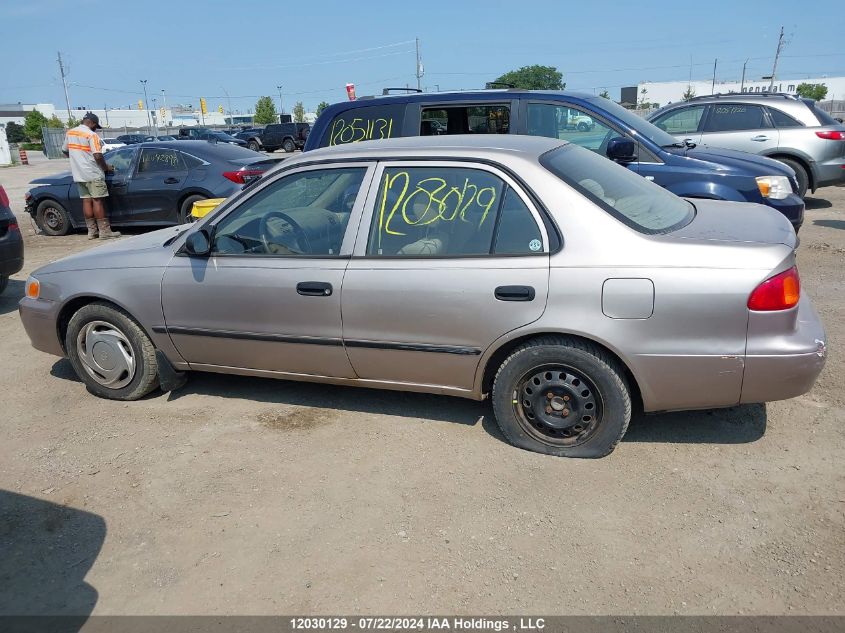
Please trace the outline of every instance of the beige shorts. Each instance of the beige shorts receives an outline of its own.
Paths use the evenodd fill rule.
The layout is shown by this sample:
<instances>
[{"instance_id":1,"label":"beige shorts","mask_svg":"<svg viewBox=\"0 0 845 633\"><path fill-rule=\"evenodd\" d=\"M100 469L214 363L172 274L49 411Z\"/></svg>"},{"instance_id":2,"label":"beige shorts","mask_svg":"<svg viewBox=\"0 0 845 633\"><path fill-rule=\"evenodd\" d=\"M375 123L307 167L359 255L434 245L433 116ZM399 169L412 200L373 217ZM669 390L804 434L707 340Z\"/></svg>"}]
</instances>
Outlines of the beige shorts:
<instances>
[{"instance_id":1,"label":"beige shorts","mask_svg":"<svg viewBox=\"0 0 845 633\"><path fill-rule=\"evenodd\" d=\"M79 197L83 199L90 198L104 198L109 196L105 179L98 179L87 182L77 182Z\"/></svg>"}]
</instances>

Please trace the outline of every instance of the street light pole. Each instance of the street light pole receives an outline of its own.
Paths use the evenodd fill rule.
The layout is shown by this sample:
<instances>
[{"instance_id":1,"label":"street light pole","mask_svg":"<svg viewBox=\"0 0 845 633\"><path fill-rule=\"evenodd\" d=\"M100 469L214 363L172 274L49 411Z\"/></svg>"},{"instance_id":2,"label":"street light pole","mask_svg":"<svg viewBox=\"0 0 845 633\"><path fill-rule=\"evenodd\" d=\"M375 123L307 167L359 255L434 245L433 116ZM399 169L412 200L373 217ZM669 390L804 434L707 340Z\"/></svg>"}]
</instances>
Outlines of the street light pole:
<instances>
[{"instance_id":1,"label":"street light pole","mask_svg":"<svg viewBox=\"0 0 845 633\"><path fill-rule=\"evenodd\" d=\"M169 133L167 122L167 112L166 114L167 108L165 89L161 90L163 102L163 106L165 113L163 119L165 130L165 134Z\"/></svg>"},{"instance_id":2,"label":"street light pole","mask_svg":"<svg viewBox=\"0 0 845 633\"><path fill-rule=\"evenodd\" d=\"M145 108L147 112L148 124L148 132L152 132L152 126L150 116L148 99L147 98L147 93L146 88L147 80L138 80L142 83L144 95L144 102Z\"/></svg>"},{"instance_id":3,"label":"street light pole","mask_svg":"<svg viewBox=\"0 0 845 633\"><path fill-rule=\"evenodd\" d=\"M221 86L222 89L227 98L229 109L229 116L230 118L229 125L232 126L234 125L233 119L233 115L231 103L231 99L229 94L225 88Z\"/></svg>"},{"instance_id":4,"label":"street light pole","mask_svg":"<svg viewBox=\"0 0 845 633\"><path fill-rule=\"evenodd\" d=\"M282 100L282 85L278 85L277 87L279 94L279 111L280 115L283 111Z\"/></svg>"}]
</instances>

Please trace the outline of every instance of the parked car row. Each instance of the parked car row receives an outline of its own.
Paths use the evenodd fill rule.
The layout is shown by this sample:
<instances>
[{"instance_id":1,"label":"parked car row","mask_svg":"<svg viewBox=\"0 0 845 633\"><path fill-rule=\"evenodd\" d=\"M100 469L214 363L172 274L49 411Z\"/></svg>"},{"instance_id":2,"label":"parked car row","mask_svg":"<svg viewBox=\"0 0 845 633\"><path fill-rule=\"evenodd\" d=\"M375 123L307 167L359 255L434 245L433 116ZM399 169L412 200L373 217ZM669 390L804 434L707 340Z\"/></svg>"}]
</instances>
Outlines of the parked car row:
<instances>
[{"instance_id":1,"label":"parked car row","mask_svg":"<svg viewBox=\"0 0 845 633\"><path fill-rule=\"evenodd\" d=\"M0 184L0 293L5 290L10 276L18 272L22 269L24 261L24 247L23 240L16 217L11 210L8 196L4 188Z\"/></svg>"}]
</instances>

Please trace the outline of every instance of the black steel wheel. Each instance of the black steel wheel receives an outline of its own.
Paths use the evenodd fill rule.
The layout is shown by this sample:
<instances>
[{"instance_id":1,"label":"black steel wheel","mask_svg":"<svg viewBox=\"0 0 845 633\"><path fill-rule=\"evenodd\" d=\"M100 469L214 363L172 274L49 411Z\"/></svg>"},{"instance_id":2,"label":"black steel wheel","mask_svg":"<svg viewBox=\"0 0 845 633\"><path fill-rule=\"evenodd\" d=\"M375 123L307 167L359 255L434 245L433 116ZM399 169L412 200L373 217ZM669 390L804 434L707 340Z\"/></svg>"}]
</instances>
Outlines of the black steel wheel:
<instances>
[{"instance_id":1,"label":"black steel wheel","mask_svg":"<svg viewBox=\"0 0 845 633\"><path fill-rule=\"evenodd\" d=\"M551 455L570 457L602 457L612 452L625 433L631 416L631 398L624 371L618 360L601 347L586 340L563 336L544 336L526 342L514 349L498 370L493 385L492 400L497 424L508 441L521 448Z\"/></svg>"},{"instance_id":2,"label":"black steel wheel","mask_svg":"<svg viewBox=\"0 0 845 633\"><path fill-rule=\"evenodd\" d=\"M52 236L62 236L67 234L72 228L72 224L67 210L59 203L53 200L44 200L37 205L36 212L36 225L46 234Z\"/></svg>"},{"instance_id":3,"label":"black steel wheel","mask_svg":"<svg viewBox=\"0 0 845 633\"><path fill-rule=\"evenodd\" d=\"M258 141L254 140L250 140L248 143L248 149L258 152L262 149Z\"/></svg>"},{"instance_id":4,"label":"black steel wheel","mask_svg":"<svg viewBox=\"0 0 845 633\"><path fill-rule=\"evenodd\" d=\"M291 153L295 151L296 147L294 141L289 138L284 140L283 144L283 148L286 153Z\"/></svg>"}]
</instances>

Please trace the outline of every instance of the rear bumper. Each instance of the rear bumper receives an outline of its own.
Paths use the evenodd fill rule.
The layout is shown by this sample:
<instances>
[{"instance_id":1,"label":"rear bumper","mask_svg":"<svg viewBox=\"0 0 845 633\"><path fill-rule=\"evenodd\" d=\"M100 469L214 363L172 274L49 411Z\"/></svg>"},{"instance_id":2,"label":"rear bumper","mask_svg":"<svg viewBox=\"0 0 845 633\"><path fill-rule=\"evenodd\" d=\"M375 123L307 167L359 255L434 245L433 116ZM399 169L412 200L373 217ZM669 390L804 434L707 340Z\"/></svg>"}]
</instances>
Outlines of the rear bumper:
<instances>
[{"instance_id":1,"label":"rear bumper","mask_svg":"<svg viewBox=\"0 0 845 633\"><path fill-rule=\"evenodd\" d=\"M796 310L768 313L751 312L749 320L749 335L741 397L741 403L755 403L787 399L808 393L824 367L827 353L825 332L820 319L810 299L804 293ZM784 325L790 326L784 335Z\"/></svg>"},{"instance_id":2,"label":"rear bumper","mask_svg":"<svg viewBox=\"0 0 845 633\"><path fill-rule=\"evenodd\" d=\"M5 276L9 276L18 272L23 268L24 260L24 248L23 239L19 230L7 230L4 235L0 238L0 275Z\"/></svg>"},{"instance_id":3,"label":"rear bumper","mask_svg":"<svg viewBox=\"0 0 845 633\"><path fill-rule=\"evenodd\" d=\"M815 168L815 186L818 187L845 184L845 158L840 157L821 163L816 163Z\"/></svg>"}]
</instances>

